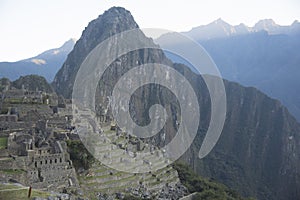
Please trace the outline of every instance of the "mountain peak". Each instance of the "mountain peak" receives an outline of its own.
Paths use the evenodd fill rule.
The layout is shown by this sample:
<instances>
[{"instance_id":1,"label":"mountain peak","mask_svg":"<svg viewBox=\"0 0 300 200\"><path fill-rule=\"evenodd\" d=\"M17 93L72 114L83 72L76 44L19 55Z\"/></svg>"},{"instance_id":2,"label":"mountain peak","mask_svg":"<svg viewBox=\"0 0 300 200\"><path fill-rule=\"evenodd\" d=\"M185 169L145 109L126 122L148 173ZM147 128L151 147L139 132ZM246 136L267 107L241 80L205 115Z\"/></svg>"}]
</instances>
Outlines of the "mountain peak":
<instances>
[{"instance_id":1,"label":"mountain peak","mask_svg":"<svg viewBox=\"0 0 300 200\"><path fill-rule=\"evenodd\" d=\"M58 50L62 51L66 51L70 52L75 44L76 43L76 39L74 38L72 38L70 39L63 44Z\"/></svg>"},{"instance_id":2,"label":"mountain peak","mask_svg":"<svg viewBox=\"0 0 300 200\"><path fill-rule=\"evenodd\" d=\"M129 11L122 7L113 7L107 10L101 15L96 19L91 22L95 21L106 20L106 22L110 24L114 24L127 21L127 25L130 24L133 26L132 28L138 28L138 26L130 12L131 11ZM130 30L130 27L128 27L129 28Z\"/></svg>"},{"instance_id":3,"label":"mountain peak","mask_svg":"<svg viewBox=\"0 0 300 200\"><path fill-rule=\"evenodd\" d=\"M300 22L297 20L295 20L291 25L291 26L298 25Z\"/></svg>"},{"instance_id":4,"label":"mountain peak","mask_svg":"<svg viewBox=\"0 0 300 200\"><path fill-rule=\"evenodd\" d=\"M220 26L225 27L223 26L230 27L231 25L222 19L220 18L218 18L218 19L214 21L207 25L210 26L208 25L213 26Z\"/></svg>"},{"instance_id":5,"label":"mountain peak","mask_svg":"<svg viewBox=\"0 0 300 200\"><path fill-rule=\"evenodd\" d=\"M69 40L64 43L64 44L71 43L75 44L77 40L76 38L70 38Z\"/></svg>"},{"instance_id":6,"label":"mountain peak","mask_svg":"<svg viewBox=\"0 0 300 200\"><path fill-rule=\"evenodd\" d=\"M115 6L113 7L112 7L105 11L102 15L106 15L110 13L111 14L115 14L120 15L122 13L126 13L132 15L129 13L131 12L122 7Z\"/></svg>"},{"instance_id":7,"label":"mountain peak","mask_svg":"<svg viewBox=\"0 0 300 200\"><path fill-rule=\"evenodd\" d=\"M69 98L71 94L71 91L69 87L69 83L73 83L75 76L72 75L71 72L76 74L81 64L91 50L95 48L99 44L103 41L112 36L125 31L139 28L133 17L129 11L124 8L120 7L112 7L106 11L101 15L99 15L96 19L92 20L84 30L80 38L76 43L73 49L70 53L65 63L56 75L53 84L59 94L63 94Z\"/></svg>"},{"instance_id":8,"label":"mountain peak","mask_svg":"<svg viewBox=\"0 0 300 200\"><path fill-rule=\"evenodd\" d=\"M239 23L241 24L234 26L234 28L236 32L236 34L247 34L252 30L250 28L243 23Z\"/></svg>"},{"instance_id":9,"label":"mountain peak","mask_svg":"<svg viewBox=\"0 0 300 200\"><path fill-rule=\"evenodd\" d=\"M216 19L218 20L213 21L214 24L229 24L220 18Z\"/></svg>"},{"instance_id":10,"label":"mountain peak","mask_svg":"<svg viewBox=\"0 0 300 200\"><path fill-rule=\"evenodd\" d=\"M196 40L207 40L215 38L219 38L238 35L248 34L256 32L260 32L262 31L268 34L273 35L279 34L294 35L300 35L300 21L296 20L289 26L283 26L276 24L273 19L265 19L259 20L252 28L242 23L238 25L232 25L219 18L218 19L206 25L202 25L197 27L192 28L191 30L183 33Z\"/></svg>"},{"instance_id":11,"label":"mountain peak","mask_svg":"<svg viewBox=\"0 0 300 200\"><path fill-rule=\"evenodd\" d=\"M120 7L112 7L106 11L101 15L100 15L95 19L91 21L83 32L81 38L91 38L103 40L117 33L119 33L123 31L132 29L139 28L133 17L129 11L124 8Z\"/></svg>"},{"instance_id":12,"label":"mountain peak","mask_svg":"<svg viewBox=\"0 0 300 200\"><path fill-rule=\"evenodd\" d=\"M272 28L279 26L273 21L275 20L269 19L262 19L264 20L260 20L255 24L254 29L257 31L264 30L268 31L274 29Z\"/></svg>"}]
</instances>

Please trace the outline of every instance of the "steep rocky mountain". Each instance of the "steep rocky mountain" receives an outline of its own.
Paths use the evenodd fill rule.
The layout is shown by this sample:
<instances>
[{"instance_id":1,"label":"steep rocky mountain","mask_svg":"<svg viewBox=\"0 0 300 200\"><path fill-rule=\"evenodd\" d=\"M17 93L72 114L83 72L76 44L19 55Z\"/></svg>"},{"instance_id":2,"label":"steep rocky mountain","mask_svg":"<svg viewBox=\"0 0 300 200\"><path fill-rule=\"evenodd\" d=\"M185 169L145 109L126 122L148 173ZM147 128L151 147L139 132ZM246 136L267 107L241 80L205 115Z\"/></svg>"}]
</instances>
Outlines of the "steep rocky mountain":
<instances>
[{"instance_id":1,"label":"steep rocky mountain","mask_svg":"<svg viewBox=\"0 0 300 200\"><path fill-rule=\"evenodd\" d=\"M271 19L266 19L258 21L253 27L249 27L242 23L238 25L231 25L219 18L211 23L193 28L189 31L182 33L196 40L207 40L211 39L228 37L233 36L246 34L264 31L268 32L270 34L278 34L295 35L299 36L300 32L300 23L296 20L289 26L282 26L277 24Z\"/></svg>"},{"instance_id":2,"label":"steep rocky mountain","mask_svg":"<svg viewBox=\"0 0 300 200\"><path fill-rule=\"evenodd\" d=\"M72 93L72 86L75 79L76 74L81 64L90 51L95 47L102 41L111 36L117 33L127 30L138 28L138 26L135 22L133 18L127 10L119 8L117 9L111 9L107 11L96 19L90 22L83 32L81 37L76 43L73 50L71 51L63 65L56 75L52 84L58 94L62 94L67 97L70 97Z\"/></svg>"},{"instance_id":3,"label":"steep rocky mountain","mask_svg":"<svg viewBox=\"0 0 300 200\"><path fill-rule=\"evenodd\" d=\"M197 135L193 144L181 159L189 163L198 174L218 180L235 189L247 196L252 196L262 199L300 199L300 148L300 126L279 101L270 98L255 88L247 88L235 83L224 81L227 94L227 115L225 125L221 137L213 151L205 159L199 160L198 153L204 136L207 130L211 114L209 93L203 80L200 76L192 72L187 66L173 63L167 59L162 50L154 49L142 49L130 52L120 57L108 67L98 85L98 91L96 95L96 110L100 116L104 107L110 103L106 100L111 96L112 90L118 81L128 70L145 63L162 63L170 66L186 77L197 94L200 104L201 118ZM96 19L89 23L64 64L55 77L53 85L58 93L70 98L72 93L72 89L77 72L81 64L90 51L106 38L122 31L133 29L138 27L130 13L124 9L115 7L110 9ZM151 137L149 141L159 146L163 146L171 141L177 129L177 120L180 116L180 107L173 93L163 86L148 84L136 90L130 102L130 114L137 123L143 125L149 123L148 109L155 104L160 104L165 107L169 117L163 129L155 136ZM181 91L174 77L170 77L169 83L174 84L176 90ZM139 42L146 43L153 42L148 38L143 36L138 38ZM111 119L111 114L108 110L107 116ZM193 118L191 113L191 121Z\"/></svg>"},{"instance_id":4,"label":"steep rocky mountain","mask_svg":"<svg viewBox=\"0 0 300 200\"><path fill-rule=\"evenodd\" d=\"M34 57L22 60L15 62L0 62L0 77L6 77L11 80L15 80L22 76L33 74L39 75L45 77L48 82L52 82L55 75L62 65L66 58L68 54L72 49L75 43L75 39L70 39L61 46L61 47L49 50L46 51Z\"/></svg>"},{"instance_id":5,"label":"steep rocky mountain","mask_svg":"<svg viewBox=\"0 0 300 200\"><path fill-rule=\"evenodd\" d=\"M279 101L272 99L256 89L252 87L243 87L235 82L224 81L226 90L227 102L227 115L222 134L217 144L213 150L208 156L201 160L196 157L199 150L203 139L203 134L207 129L209 111L204 109L201 112L201 120L200 129L190 149L181 158L189 163L198 174L214 178L239 191L244 195L256 196L259 199L298 199L300 194L299 191L299 175L300 151L299 147L300 141L300 125L296 120ZM201 96L205 98L201 102L201 108L207 108L208 92L202 89ZM200 88L205 88L205 84L201 78L196 86ZM194 77L187 71L185 77Z\"/></svg>"}]
</instances>

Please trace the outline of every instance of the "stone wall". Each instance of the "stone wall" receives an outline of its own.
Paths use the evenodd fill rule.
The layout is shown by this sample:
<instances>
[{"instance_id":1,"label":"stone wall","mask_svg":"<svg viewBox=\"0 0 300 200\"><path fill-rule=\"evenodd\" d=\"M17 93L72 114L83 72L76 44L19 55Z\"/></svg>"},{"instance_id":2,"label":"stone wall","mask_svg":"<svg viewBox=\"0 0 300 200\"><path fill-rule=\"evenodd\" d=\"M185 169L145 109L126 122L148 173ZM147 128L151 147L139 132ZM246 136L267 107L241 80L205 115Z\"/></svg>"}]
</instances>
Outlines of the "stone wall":
<instances>
[{"instance_id":1,"label":"stone wall","mask_svg":"<svg viewBox=\"0 0 300 200\"><path fill-rule=\"evenodd\" d=\"M4 149L0 149L0 158L3 158L4 156L4 158L9 156L9 153L7 149L6 148Z\"/></svg>"},{"instance_id":2,"label":"stone wall","mask_svg":"<svg viewBox=\"0 0 300 200\"><path fill-rule=\"evenodd\" d=\"M58 188L62 188L66 187L68 188L73 186L76 187L79 185L77 180L76 173L73 167L72 162L69 157L69 155L65 149L65 145L60 143L61 142L56 142L56 147L28 148L30 146L24 147L16 144L19 140L23 144L22 138L29 136L26 134L18 134L10 134L8 141L9 143L9 153L14 153L18 155L10 155L10 157L0 158L0 169L5 170L13 170L24 171L26 178L19 179L17 176L13 178L21 183L26 185L30 185L34 188L43 189L53 189L58 190ZM8 181L8 177L11 177L11 173L7 175L3 175L2 180ZM19 152L26 150L26 155L19 156Z\"/></svg>"},{"instance_id":3,"label":"stone wall","mask_svg":"<svg viewBox=\"0 0 300 200\"><path fill-rule=\"evenodd\" d=\"M6 122L2 121L2 123L0 120L0 132L9 132L20 131L24 132L23 131L31 129L34 125L34 123L32 122L25 122L21 121L13 122Z\"/></svg>"},{"instance_id":4,"label":"stone wall","mask_svg":"<svg viewBox=\"0 0 300 200\"><path fill-rule=\"evenodd\" d=\"M17 115L3 114L1 115L0 116L0 121L3 122L17 122L18 120L18 116Z\"/></svg>"},{"instance_id":5,"label":"stone wall","mask_svg":"<svg viewBox=\"0 0 300 200\"><path fill-rule=\"evenodd\" d=\"M64 148L65 145L60 143L61 142L56 142L57 148L52 149L48 148L44 149L36 149L34 154L33 161L28 168L28 177L30 177L30 183L33 187L38 188L49 188L47 189L53 188L57 189L57 187L63 187L78 186L78 182L76 176L75 170L73 168L72 163L70 159L68 154ZM52 153L55 152L60 152L58 153Z\"/></svg>"}]
</instances>

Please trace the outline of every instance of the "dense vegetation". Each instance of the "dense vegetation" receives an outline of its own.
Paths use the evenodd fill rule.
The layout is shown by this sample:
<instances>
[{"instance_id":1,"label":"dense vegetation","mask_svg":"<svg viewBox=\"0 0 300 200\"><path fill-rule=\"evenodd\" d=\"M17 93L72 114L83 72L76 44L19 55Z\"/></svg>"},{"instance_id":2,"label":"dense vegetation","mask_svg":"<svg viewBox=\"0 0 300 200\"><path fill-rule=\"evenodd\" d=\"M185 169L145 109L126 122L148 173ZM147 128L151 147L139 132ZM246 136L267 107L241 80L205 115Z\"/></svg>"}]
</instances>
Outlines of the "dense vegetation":
<instances>
[{"instance_id":1,"label":"dense vegetation","mask_svg":"<svg viewBox=\"0 0 300 200\"><path fill-rule=\"evenodd\" d=\"M28 75L26 76L22 76L18 79L12 82L12 85L16 88L21 89L23 85L24 87L24 88L31 91L35 91L37 88L37 90L49 93L52 93L53 91L52 87L50 85L46 80L45 78L37 75Z\"/></svg>"},{"instance_id":2,"label":"dense vegetation","mask_svg":"<svg viewBox=\"0 0 300 200\"><path fill-rule=\"evenodd\" d=\"M82 168L86 169L90 168L91 164L95 161L94 157L89 153L83 144L80 140L68 140L67 143L68 147L68 151L70 155L71 161L72 159L75 168L77 169Z\"/></svg>"},{"instance_id":3,"label":"dense vegetation","mask_svg":"<svg viewBox=\"0 0 300 200\"><path fill-rule=\"evenodd\" d=\"M176 162L173 166L178 172L179 177L182 183L186 186L190 193L198 192L197 193L193 198L194 199L208 200L212 199L217 200L225 200L223 199L232 200L240 200L244 199L235 191L230 189L224 185L216 182L215 181L206 179L199 176L189 167L185 164L181 162Z\"/></svg>"},{"instance_id":4,"label":"dense vegetation","mask_svg":"<svg viewBox=\"0 0 300 200\"><path fill-rule=\"evenodd\" d=\"M7 146L7 139L9 138L5 137L0 137L0 149L5 149Z\"/></svg>"},{"instance_id":5,"label":"dense vegetation","mask_svg":"<svg viewBox=\"0 0 300 200\"><path fill-rule=\"evenodd\" d=\"M43 92L52 93L53 91L52 87L50 85L46 80L44 77L36 75L28 75L26 76L22 76L18 79L12 82L8 79L6 78L1 78L0 81L0 92L2 92L5 88L7 85L8 87L12 86L18 89L22 89L23 85L25 89L32 91L36 91L36 89Z\"/></svg>"}]
</instances>

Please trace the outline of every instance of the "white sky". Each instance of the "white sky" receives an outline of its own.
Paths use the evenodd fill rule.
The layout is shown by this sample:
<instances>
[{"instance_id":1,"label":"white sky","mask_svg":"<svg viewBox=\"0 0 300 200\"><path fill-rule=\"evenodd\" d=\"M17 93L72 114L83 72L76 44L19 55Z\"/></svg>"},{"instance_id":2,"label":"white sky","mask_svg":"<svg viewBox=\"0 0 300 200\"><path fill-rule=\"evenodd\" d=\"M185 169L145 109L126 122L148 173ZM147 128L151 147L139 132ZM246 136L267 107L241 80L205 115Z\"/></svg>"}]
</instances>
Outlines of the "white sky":
<instances>
[{"instance_id":1,"label":"white sky","mask_svg":"<svg viewBox=\"0 0 300 200\"><path fill-rule=\"evenodd\" d=\"M88 22L95 18L106 10L113 6L121 6L130 11L141 28L162 28L177 31L185 31L189 30L193 27L209 23L219 18L233 25L238 24L242 22L251 27L260 19L272 18L277 24L284 25L289 25L295 20L300 18L300 0L249 0L245 1L241 0L165 0L60 0L0 0L0 61L14 61L31 57L51 48L55 48L60 46L70 38L79 38L83 29L87 26Z\"/></svg>"}]
</instances>

